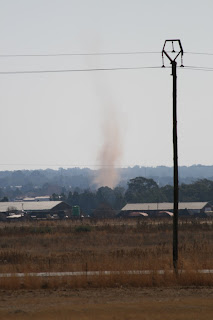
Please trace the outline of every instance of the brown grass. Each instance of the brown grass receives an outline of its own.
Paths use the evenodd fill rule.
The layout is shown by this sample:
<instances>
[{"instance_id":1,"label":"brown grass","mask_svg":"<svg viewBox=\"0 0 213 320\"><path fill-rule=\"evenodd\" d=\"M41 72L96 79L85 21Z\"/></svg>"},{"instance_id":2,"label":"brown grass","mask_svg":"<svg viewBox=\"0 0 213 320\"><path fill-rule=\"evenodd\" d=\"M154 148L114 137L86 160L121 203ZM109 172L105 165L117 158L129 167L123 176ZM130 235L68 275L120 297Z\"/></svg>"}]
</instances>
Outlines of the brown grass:
<instances>
[{"instance_id":1,"label":"brown grass","mask_svg":"<svg viewBox=\"0 0 213 320\"><path fill-rule=\"evenodd\" d=\"M0 223L0 273L33 272L80 271L100 271L109 270L116 271L158 269L169 270L163 276L155 273L148 275L130 275L126 274L88 277L84 276L61 278L36 278L31 277L21 278L1 278L0 287L5 289L22 288L53 288L66 287L70 288L89 287L113 287L122 285L129 286L151 286L186 285L213 285L213 274L200 274L195 270L204 269L213 269L213 246L212 239L213 235L212 220L180 220L179 235L179 268L187 271L177 277L169 272L172 268L172 220L132 220L94 220L72 221L48 221L5 223Z\"/></svg>"}]
</instances>

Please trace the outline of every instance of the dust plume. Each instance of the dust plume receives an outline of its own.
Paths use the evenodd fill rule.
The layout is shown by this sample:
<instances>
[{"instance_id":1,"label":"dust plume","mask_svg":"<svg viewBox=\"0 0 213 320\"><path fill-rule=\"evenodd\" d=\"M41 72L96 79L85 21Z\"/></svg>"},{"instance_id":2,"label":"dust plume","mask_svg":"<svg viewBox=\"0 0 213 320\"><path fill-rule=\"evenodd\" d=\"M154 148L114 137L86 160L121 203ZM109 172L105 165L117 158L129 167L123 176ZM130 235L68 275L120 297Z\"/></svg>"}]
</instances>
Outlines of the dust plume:
<instances>
[{"instance_id":1,"label":"dust plume","mask_svg":"<svg viewBox=\"0 0 213 320\"><path fill-rule=\"evenodd\" d=\"M98 175L95 181L98 186L107 186L113 189L116 185L119 177L117 172L116 167L120 162L122 154L121 132L120 134L118 116L115 107L109 105L107 109L105 107L104 117L104 121L102 126L103 142L102 146L99 152L98 159L101 168L98 173Z\"/></svg>"},{"instance_id":2,"label":"dust plume","mask_svg":"<svg viewBox=\"0 0 213 320\"><path fill-rule=\"evenodd\" d=\"M113 83L116 84L115 78L112 78L112 74L104 73L91 73L91 83L93 84L98 102L101 119L101 141L99 149L97 153L97 160L99 167L95 174L94 181L93 181L98 187L105 186L112 188L114 188L119 181L119 173L116 167L120 167L123 153L123 119L124 114L118 110L118 103L116 103L116 97L113 95L114 91ZM100 68L100 66L107 67L110 62L109 58L106 60L96 56L88 61L88 63L93 62L92 67ZM91 51L101 52L101 38L96 40L91 49Z\"/></svg>"},{"instance_id":3,"label":"dust plume","mask_svg":"<svg viewBox=\"0 0 213 320\"><path fill-rule=\"evenodd\" d=\"M112 100L112 98L108 91L109 91L109 86L103 81L101 87L101 83L99 81L98 88L99 90L98 95L100 99L103 120L102 121L102 144L100 149L98 153L98 161L100 168L97 173L97 177L95 178L95 182L99 187L103 186L107 186L111 188L114 188L118 182L119 177L118 172L115 167L119 165L122 157L123 151L121 127L121 122L116 105Z\"/></svg>"}]
</instances>

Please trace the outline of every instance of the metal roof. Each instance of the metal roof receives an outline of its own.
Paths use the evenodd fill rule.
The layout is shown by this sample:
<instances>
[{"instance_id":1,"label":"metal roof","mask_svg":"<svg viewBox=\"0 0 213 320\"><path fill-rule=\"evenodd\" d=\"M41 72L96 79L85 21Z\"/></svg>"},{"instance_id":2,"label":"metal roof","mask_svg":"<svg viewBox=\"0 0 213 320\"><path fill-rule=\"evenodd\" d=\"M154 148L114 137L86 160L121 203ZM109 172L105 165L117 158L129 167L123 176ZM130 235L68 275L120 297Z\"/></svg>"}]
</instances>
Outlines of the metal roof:
<instances>
[{"instance_id":1,"label":"metal roof","mask_svg":"<svg viewBox=\"0 0 213 320\"><path fill-rule=\"evenodd\" d=\"M50 210L54 208L56 206L62 203L64 201L40 201L36 202L36 201L27 202L23 201L25 202L0 202L0 212L7 212L8 210L8 208L14 208L14 210L34 211L39 210Z\"/></svg>"},{"instance_id":2,"label":"metal roof","mask_svg":"<svg viewBox=\"0 0 213 320\"><path fill-rule=\"evenodd\" d=\"M138 217L143 216L144 217L148 217L148 214L143 212L136 212L138 211L129 213L129 215L127 216L132 217Z\"/></svg>"},{"instance_id":3,"label":"metal roof","mask_svg":"<svg viewBox=\"0 0 213 320\"><path fill-rule=\"evenodd\" d=\"M138 211L150 210L152 211L156 210L165 211L173 210L173 203L168 203L164 202L166 203L130 203L125 205L121 210L122 211L133 211L131 210ZM190 210L200 210L204 208L208 203L209 202L180 202L179 205L179 210L187 209Z\"/></svg>"},{"instance_id":4,"label":"metal roof","mask_svg":"<svg viewBox=\"0 0 213 320\"><path fill-rule=\"evenodd\" d=\"M35 197L25 197L24 199L23 197L23 201L35 201Z\"/></svg>"},{"instance_id":5,"label":"metal roof","mask_svg":"<svg viewBox=\"0 0 213 320\"><path fill-rule=\"evenodd\" d=\"M160 211L159 214L163 215L167 215L171 217L175 216L174 215L172 212L166 211Z\"/></svg>"},{"instance_id":6,"label":"metal roof","mask_svg":"<svg viewBox=\"0 0 213 320\"><path fill-rule=\"evenodd\" d=\"M39 196L35 197L26 197L20 200L23 201L49 201L50 197L51 196ZM18 201L20 201L19 199Z\"/></svg>"}]
</instances>

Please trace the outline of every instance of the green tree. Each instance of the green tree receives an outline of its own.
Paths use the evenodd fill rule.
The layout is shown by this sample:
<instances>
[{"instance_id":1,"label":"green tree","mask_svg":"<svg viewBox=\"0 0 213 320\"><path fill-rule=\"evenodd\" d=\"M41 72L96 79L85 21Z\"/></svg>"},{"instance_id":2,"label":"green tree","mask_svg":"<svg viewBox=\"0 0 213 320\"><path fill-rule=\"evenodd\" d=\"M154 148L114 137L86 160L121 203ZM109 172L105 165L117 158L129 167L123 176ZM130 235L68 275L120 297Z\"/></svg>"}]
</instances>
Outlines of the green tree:
<instances>
[{"instance_id":1,"label":"green tree","mask_svg":"<svg viewBox=\"0 0 213 320\"><path fill-rule=\"evenodd\" d=\"M77 191L73 191L75 192L72 194L72 205L80 205L80 196L78 192Z\"/></svg>"},{"instance_id":2,"label":"green tree","mask_svg":"<svg viewBox=\"0 0 213 320\"><path fill-rule=\"evenodd\" d=\"M115 200L114 205L114 209L119 210L126 204L125 197L125 189L123 187L117 186L119 187L115 187L113 191L114 192Z\"/></svg>"},{"instance_id":3,"label":"green tree","mask_svg":"<svg viewBox=\"0 0 213 320\"><path fill-rule=\"evenodd\" d=\"M59 201L59 195L55 193L54 192L50 198L50 201Z\"/></svg>"},{"instance_id":4,"label":"green tree","mask_svg":"<svg viewBox=\"0 0 213 320\"><path fill-rule=\"evenodd\" d=\"M157 202L161 202L165 201L165 198L157 184L153 179L147 179L143 177L137 177L133 179L131 179L128 183L128 188L125 194L126 203L127 202L132 203Z\"/></svg>"},{"instance_id":5,"label":"green tree","mask_svg":"<svg viewBox=\"0 0 213 320\"><path fill-rule=\"evenodd\" d=\"M4 196L0 201L1 202L8 202L8 200L9 202L8 197Z\"/></svg>"},{"instance_id":6,"label":"green tree","mask_svg":"<svg viewBox=\"0 0 213 320\"><path fill-rule=\"evenodd\" d=\"M92 192L89 190L84 190L84 192L79 195L80 199L80 206L84 214L88 214L90 215L96 207L97 205L96 194Z\"/></svg>"},{"instance_id":7,"label":"green tree","mask_svg":"<svg viewBox=\"0 0 213 320\"><path fill-rule=\"evenodd\" d=\"M109 207L114 207L115 199L114 191L110 188L106 186L105 187L101 187L97 190L96 197L98 204L105 204L111 206Z\"/></svg>"},{"instance_id":8,"label":"green tree","mask_svg":"<svg viewBox=\"0 0 213 320\"><path fill-rule=\"evenodd\" d=\"M62 192L59 197L59 200L62 201L66 201L67 199L67 198L64 192Z\"/></svg>"},{"instance_id":9,"label":"green tree","mask_svg":"<svg viewBox=\"0 0 213 320\"><path fill-rule=\"evenodd\" d=\"M169 185L165 185L167 186L161 187L161 192L163 196L164 199L165 197L165 201L168 202L173 202L174 197L173 186Z\"/></svg>"},{"instance_id":10,"label":"green tree","mask_svg":"<svg viewBox=\"0 0 213 320\"><path fill-rule=\"evenodd\" d=\"M213 197L213 181L206 179L202 179L190 184L183 184L180 186L180 190L179 195L180 201L212 201Z\"/></svg>"}]
</instances>

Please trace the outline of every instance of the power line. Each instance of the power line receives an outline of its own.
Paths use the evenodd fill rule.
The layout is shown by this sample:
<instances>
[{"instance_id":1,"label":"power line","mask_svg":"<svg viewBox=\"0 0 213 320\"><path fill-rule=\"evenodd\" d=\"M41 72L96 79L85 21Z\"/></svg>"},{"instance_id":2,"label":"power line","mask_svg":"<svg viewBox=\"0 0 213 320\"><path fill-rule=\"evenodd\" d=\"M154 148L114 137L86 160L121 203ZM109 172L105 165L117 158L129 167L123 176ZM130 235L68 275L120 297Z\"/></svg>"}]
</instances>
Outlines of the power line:
<instances>
[{"instance_id":1,"label":"power line","mask_svg":"<svg viewBox=\"0 0 213 320\"><path fill-rule=\"evenodd\" d=\"M81 52L75 53L54 53L34 54L0 54L0 58L7 58L26 57L51 57L70 56L100 56L119 55L135 55L154 54L161 54L161 52L157 51L128 51L124 52L97 52L85 53ZM209 52L200 52L184 51L184 54L199 55L204 55L213 56L213 53Z\"/></svg>"},{"instance_id":2,"label":"power line","mask_svg":"<svg viewBox=\"0 0 213 320\"><path fill-rule=\"evenodd\" d=\"M129 51L125 52L97 52L85 53L81 52L77 53L55 53L35 54L0 54L0 58L4 58L23 57L51 57L70 56L99 56L118 55L134 55L153 54L161 54L161 52L157 51ZM199 55L206 55L213 56L213 53L209 52L198 52L184 51L184 54Z\"/></svg>"},{"instance_id":3,"label":"power line","mask_svg":"<svg viewBox=\"0 0 213 320\"><path fill-rule=\"evenodd\" d=\"M213 53L198 52L197 52L184 52L184 54L198 55L206 55L213 56Z\"/></svg>"},{"instance_id":4,"label":"power line","mask_svg":"<svg viewBox=\"0 0 213 320\"><path fill-rule=\"evenodd\" d=\"M192 70L197 71L204 71L211 72L213 71L213 67L209 67L195 66L184 66L184 69Z\"/></svg>"},{"instance_id":5,"label":"power line","mask_svg":"<svg viewBox=\"0 0 213 320\"><path fill-rule=\"evenodd\" d=\"M80 72L87 72L106 71L111 71L128 70L132 70L151 69L161 69L162 67L160 66L141 66L137 67L122 67L102 68L98 68L78 69L66 69L46 70L31 70L11 71L0 71L0 75L4 75L21 74L33 74L52 73L61 73ZM213 67L193 66L186 66L182 67L178 67L178 68L191 70L200 71L209 71L209 72L213 71ZM170 68L168 67L163 67L165 68Z\"/></svg>"},{"instance_id":6,"label":"power line","mask_svg":"<svg viewBox=\"0 0 213 320\"><path fill-rule=\"evenodd\" d=\"M0 71L0 75L25 74L33 74L52 73L61 73L80 72L87 72L106 71L111 71L128 70L132 70L151 69L161 69L162 67L160 66L140 66L138 67L122 67L102 68L96 68L76 69L66 69L46 70L31 70L11 71ZM182 67L183 66L177 68L192 70L199 71L213 71L213 67L193 66L186 66ZM165 68L170 68L168 67L163 67Z\"/></svg>"},{"instance_id":7,"label":"power line","mask_svg":"<svg viewBox=\"0 0 213 320\"><path fill-rule=\"evenodd\" d=\"M47 167L45 168L52 167L62 167L60 168L66 167L75 168L79 168L84 167L82 168L96 167L103 168L114 167L119 169L119 168L135 166L135 164L120 164L122 165L110 164L37 164L28 164L25 163L21 164L16 164L12 163L8 164L0 163L0 166L14 166L39 167Z\"/></svg>"},{"instance_id":8,"label":"power line","mask_svg":"<svg viewBox=\"0 0 213 320\"><path fill-rule=\"evenodd\" d=\"M150 51L136 51L132 52L101 52L83 53L57 53L39 54L0 54L0 57L3 58L24 57L49 57L68 56L98 56L117 55L133 55L152 54L159 54L162 52Z\"/></svg>"},{"instance_id":9,"label":"power line","mask_svg":"<svg viewBox=\"0 0 213 320\"><path fill-rule=\"evenodd\" d=\"M140 67L121 67L103 68L97 68L79 69L67 69L49 70L31 70L13 71L2 71L1 70L0 75L19 74L31 74L50 73L59 73L78 72L86 72L105 71L110 71L129 70L150 69L159 69L162 67L158 66L142 66Z\"/></svg>"}]
</instances>

